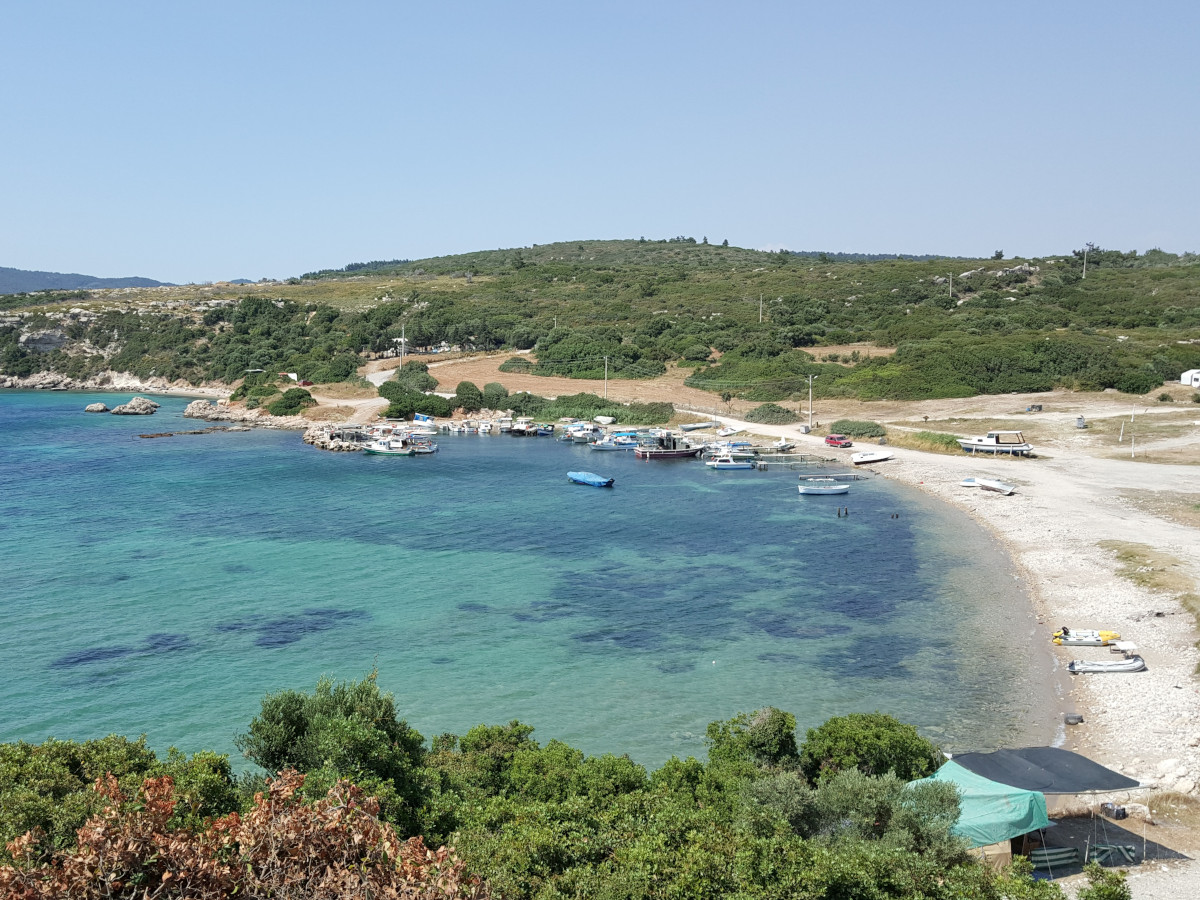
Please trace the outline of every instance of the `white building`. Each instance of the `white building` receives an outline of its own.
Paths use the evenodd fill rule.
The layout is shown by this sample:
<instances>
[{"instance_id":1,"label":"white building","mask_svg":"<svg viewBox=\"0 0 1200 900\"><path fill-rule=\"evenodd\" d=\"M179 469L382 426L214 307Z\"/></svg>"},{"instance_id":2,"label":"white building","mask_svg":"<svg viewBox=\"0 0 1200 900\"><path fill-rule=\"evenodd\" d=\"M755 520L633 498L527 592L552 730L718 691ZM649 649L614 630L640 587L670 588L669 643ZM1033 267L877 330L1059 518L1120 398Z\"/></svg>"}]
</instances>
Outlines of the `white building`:
<instances>
[{"instance_id":1,"label":"white building","mask_svg":"<svg viewBox=\"0 0 1200 900\"><path fill-rule=\"evenodd\" d=\"M1193 387L1200 387L1200 369L1194 369L1184 372L1181 376L1179 383Z\"/></svg>"}]
</instances>

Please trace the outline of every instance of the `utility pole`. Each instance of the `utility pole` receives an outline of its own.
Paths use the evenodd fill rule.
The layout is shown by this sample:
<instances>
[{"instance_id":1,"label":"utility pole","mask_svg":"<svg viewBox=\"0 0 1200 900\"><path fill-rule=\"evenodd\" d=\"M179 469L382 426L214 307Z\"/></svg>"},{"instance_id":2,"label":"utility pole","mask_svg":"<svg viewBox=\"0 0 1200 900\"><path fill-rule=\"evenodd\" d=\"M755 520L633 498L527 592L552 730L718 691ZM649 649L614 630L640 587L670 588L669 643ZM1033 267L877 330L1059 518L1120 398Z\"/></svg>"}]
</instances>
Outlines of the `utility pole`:
<instances>
[{"instance_id":1,"label":"utility pole","mask_svg":"<svg viewBox=\"0 0 1200 900\"><path fill-rule=\"evenodd\" d=\"M953 276L951 272L949 275L949 295L950 299L953 299Z\"/></svg>"},{"instance_id":2,"label":"utility pole","mask_svg":"<svg viewBox=\"0 0 1200 900\"><path fill-rule=\"evenodd\" d=\"M608 363L609 357L605 355L604 360L605 364L604 385L604 399L607 399L607 389L608 367Z\"/></svg>"},{"instance_id":3,"label":"utility pole","mask_svg":"<svg viewBox=\"0 0 1200 900\"><path fill-rule=\"evenodd\" d=\"M1082 279L1086 279L1086 275L1087 255L1089 250L1091 246L1090 242L1085 245L1083 260L1083 264Z\"/></svg>"},{"instance_id":4,"label":"utility pole","mask_svg":"<svg viewBox=\"0 0 1200 900\"><path fill-rule=\"evenodd\" d=\"M758 319L760 325L762 322L763 300L763 296L760 292L759 321Z\"/></svg>"},{"instance_id":5,"label":"utility pole","mask_svg":"<svg viewBox=\"0 0 1200 900\"><path fill-rule=\"evenodd\" d=\"M811 431L812 425L812 381L819 376L811 374L807 376L808 380L809 398L808 421L809 430Z\"/></svg>"},{"instance_id":6,"label":"utility pole","mask_svg":"<svg viewBox=\"0 0 1200 900\"><path fill-rule=\"evenodd\" d=\"M402 321L401 353L400 356L401 359L399 368L402 369L404 361L405 343L406 345L405 334L405 325Z\"/></svg>"}]
</instances>

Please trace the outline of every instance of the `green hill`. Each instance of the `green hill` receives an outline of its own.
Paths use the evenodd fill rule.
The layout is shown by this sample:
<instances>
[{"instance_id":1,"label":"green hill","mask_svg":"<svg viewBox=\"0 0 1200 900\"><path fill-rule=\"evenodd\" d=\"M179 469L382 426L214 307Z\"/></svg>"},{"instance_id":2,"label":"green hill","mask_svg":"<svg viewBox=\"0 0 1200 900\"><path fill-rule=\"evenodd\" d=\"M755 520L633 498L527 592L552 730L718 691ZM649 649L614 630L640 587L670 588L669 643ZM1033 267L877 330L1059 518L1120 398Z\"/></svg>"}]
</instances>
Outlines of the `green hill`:
<instances>
[{"instance_id":1,"label":"green hill","mask_svg":"<svg viewBox=\"0 0 1200 900\"><path fill-rule=\"evenodd\" d=\"M689 384L754 399L777 400L796 394L808 374L818 374L817 395L901 399L1049 389L1056 386L1144 393L1189 368L1200 367L1200 257L1152 250L1144 254L1089 249L1086 278L1081 251L1028 260L855 257L758 251L680 238L663 241L576 241L417 260L359 263L274 283L192 286L141 292L92 291L64 302L29 306L36 298L9 298L8 307L23 307L25 317L0 328L0 370L15 375L48 369L82 375L101 367L190 379L236 379L248 368L295 371L314 382L348 377L365 353L386 351L403 335L412 347L535 350L535 373L597 378L607 362L610 377L651 378L673 362L696 368ZM31 351L20 338L34 330L61 332L66 344L57 350ZM866 356L865 345L896 348L895 354ZM864 352L834 351L823 348L863 345Z\"/></svg>"}]
</instances>

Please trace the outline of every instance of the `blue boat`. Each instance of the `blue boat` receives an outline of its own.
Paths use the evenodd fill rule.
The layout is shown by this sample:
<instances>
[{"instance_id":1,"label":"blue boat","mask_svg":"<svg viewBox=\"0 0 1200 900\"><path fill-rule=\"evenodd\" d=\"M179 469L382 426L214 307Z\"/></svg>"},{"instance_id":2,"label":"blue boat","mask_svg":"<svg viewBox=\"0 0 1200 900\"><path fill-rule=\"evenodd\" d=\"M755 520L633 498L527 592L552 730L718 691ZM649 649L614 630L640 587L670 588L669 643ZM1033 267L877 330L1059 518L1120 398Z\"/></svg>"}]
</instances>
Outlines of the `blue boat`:
<instances>
[{"instance_id":1,"label":"blue boat","mask_svg":"<svg viewBox=\"0 0 1200 900\"><path fill-rule=\"evenodd\" d=\"M614 483L614 478L608 478L606 479L596 474L588 472L567 472L568 479L575 483L597 487L612 487Z\"/></svg>"}]
</instances>

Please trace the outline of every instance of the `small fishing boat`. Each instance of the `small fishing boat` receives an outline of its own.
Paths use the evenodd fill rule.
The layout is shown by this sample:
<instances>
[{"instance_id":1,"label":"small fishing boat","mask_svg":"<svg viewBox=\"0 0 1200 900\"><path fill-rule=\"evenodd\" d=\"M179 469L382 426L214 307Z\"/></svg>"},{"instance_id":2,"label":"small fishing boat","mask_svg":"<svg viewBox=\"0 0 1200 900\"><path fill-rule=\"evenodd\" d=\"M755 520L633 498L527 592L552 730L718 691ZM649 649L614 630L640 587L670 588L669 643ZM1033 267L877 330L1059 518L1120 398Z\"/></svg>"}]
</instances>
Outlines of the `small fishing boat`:
<instances>
[{"instance_id":1,"label":"small fishing boat","mask_svg":"<svg viewBox=\"0 0 1200 900\"><path fill-rule=\"evenodd\" d=\"M850 458L852 463L856 466L882 462L893 459L894 455L890 450L879 450L875 451L863 451L852 454Z\"/></svg>"},{"instance_id":2,"label":"small fishing boat","mask_svg":"<svg viewBox=\"0 0 1200 900\"><path fill-rule=\"evenodd\" d=\"M719 429L716 433L718 437L728 437L742 432L744 429L732 426L726 426L726 427Z\"/></svg>"},{"instance_id":3,"label":"small fishing boat","mask_svg":"<svg viewBox=\"0 0 1200 900\"><path fill-rule=\"evenodd\" d=\"M536 432L537 436L553 436L554 432L554 425L550 423L537 423L536 428Z\"/></svg>"},{"instance_id":4,"label":"small fishing boat","mask_svg":"<svg viewBox=\"0 0 1200 900\"><path fill-rule=\"evenodd\" d=\"M411 443L414 455L429 455L437 452L439 448L437 443L431 440L416 440Z\"/></svg>"},{"instance_id":5,"label":"small fishing boat","mask_svg":"<svg viewBox=\"0 0 1200 900\"><path fill-rule=\"evenodd\" d=\"M808 478L802 480L798 486L798 492L802 495L826 495L845 494L849 492L850 486L849 482L840 482L832 478Z\"/></svg>"},{"instance_id":6,"label":"small fishing boat","mask_svg":"<svg viewBox=\"0 0 1200 900\"><path fill-rule=\"evenodd\" d=\"M692 444L687 438L667 432L649 436L635 448L635 457L639 459L672 459L695 458L702 450L703 446Z\"/></svg>"},{"instance_id":7,"label":"small fishing boat","mask_svg":"<svg viewBox=\"0 0 1200 900\"><path fill-rule=\"evenodd\" d=\"M381 439L367 443L362 447L365 453L373 455L412 456L416 453L414 446L408 441L401 439Z\"/></svg>"},{"instance_id":8,"label":"small fishing boat","mask_svg":"<svg viewBox=\"0 0 1200 900\"><path fill-rule=\"evenodd\" d=\"M1146 665L1141 655L1135 655L1122 660L1104 661L1097 661L1075 660L1070 663L1067 668L1071 674L1092 673L1132 673L1146 670Z\"/></svg>"},{"instance_id":9,"label":"small fishing boat","mask_svg":"<svg viewBox=\"0 0 1200 900\"><path fill-rule=\"evenodd\" d=\"M752 469L756 468L757 462L751 459L742 459L736 458L730 454L715 456L704 461L705 466L710 468L719 470Z\"/></svg>"},{"instance_id":10,"label":"small fishing boat","mask_svg":"<svg viewBox=\"0 0 1200 900\"><path fill-rule=\"evenodd\" d=\"M718 426L720 423L712 421L705 421L707 422L690 423L679 425L680 430L687 432L690 431L710 428Z\"/></svg>"},{"instance_id":11,"label":"small fishing boat","mask_svg":"<svg viewBox=\"0 0 1200 900\"><path fill-rule=\"evenodd\" d=\"M604 478L594 473L586 472L568 472L567 476L569 480L575 483L589 486L600 487L612 487L614 483L614 478Z\"/></svg>"},{"instance_id":12,"label":"small fishing boat","mask_svg":"<svg viewBox=\"0 0 1200 900\"><path fill-rule=\"evenodd\" d=\"M1071 629L1064 627L1054 633L1052 640L1057 644L1067 646L1106 646L1121 639L1120 633L1109 630Z\"/></svg>"}]
</instances>

